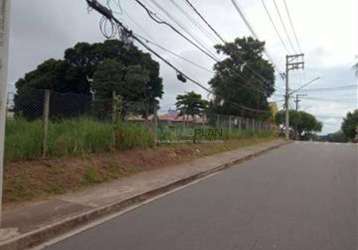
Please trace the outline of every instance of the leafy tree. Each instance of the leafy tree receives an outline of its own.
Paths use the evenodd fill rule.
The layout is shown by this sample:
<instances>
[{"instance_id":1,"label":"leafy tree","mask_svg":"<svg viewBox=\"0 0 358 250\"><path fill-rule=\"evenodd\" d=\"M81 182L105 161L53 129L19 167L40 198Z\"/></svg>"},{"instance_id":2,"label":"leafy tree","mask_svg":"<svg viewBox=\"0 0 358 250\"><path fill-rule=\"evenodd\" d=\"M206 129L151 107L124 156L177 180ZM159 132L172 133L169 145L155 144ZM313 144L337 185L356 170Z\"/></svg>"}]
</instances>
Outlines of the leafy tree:
<instances>
[{"instance_id":1,"label":"leafy tree","mask_svg":"<svg viewBox=\"0 0 358 250\"><path fill-rule=\"evenodd\" d=\"M39 90L48 89L61 93L81 94L85 96L90 96L95 87L91 85L91 80L96 72L98 67L103 64L106 60L111 59L123 65L125 71L132 72L136 70L137 74L132 73L123 75L123 81L128 81L126 85L127 89L136 88L137 85L132 85L134 78L140 78L140 75L147 80L143 91L133 100L148 103L150 109L141 108L139 112L143 114L152 113L158 102L155 98L162 98L163 90L162 80L159 76L159 63L153 60L149 54L141 51L134 45L126 45L120 41L116 40L108 40L102 43L79 43L65 51L64 60L60 60L50 59L39 65L37 69L26 74L24 78L19 79L16 84L17 90L17 94L15 98L15 110L17 114L22 114L28 118L36 118L40 116L41 112L41 108L36 111L25 108L32 105L42 105L43 96L33 94ZM67 116L82 113L77 110L72 112L70 107L66 108L62 108L62 112L53 109L51 104L51 114L56 115ZM71 102L76 102L76 109L80 106L84 112L91 98L84 98L76 99L75 96ZM111 93L111 86L108 86L107 93ZM105 84L99 88L106 88ZM131 93L138 93L136 90Z\"/></svg>"},{"instance_id":2,"label":"leafy tree","mask_svg":"<svg viewBox=\"0 0 358 250\"><path fill-rule=\"evenodd\" d=\"M92 78L96 70L97 66L107 59L112 59L118 61L129 70L129 66L136 66L140 65L144 70L143 73L145 78L147 73L149 74L149 79L145 86L145 99L141 99L147 102L151 108L148 112L152 113L154 105L157 103L156 98L162 98L163 90L162 80L159 76L159 63L153 60L149 54L141 51L135 46L133 44L129 46L118 40L108 40L103 43L96 43L91 45L87 43L79 43L73 48L66 50L65 54L65 58L68 63L76 67L82 74L82 78L87 81Z\"/></svg>"},{"instance_id":3,"label":"leafy tree","mask_svg":"<svg viewBox=\"0 0 358 250\"><path fill-rule=\"evenodd\" d=\"M191 116L195 120L195 116L202 116L207 109L208 107L208 101L204 100L201 95L196 93L192 91L184 95L178 95L176 99L177 99L176 106L179 111L179 115L182 116Z\"/></svg>"},{"instance_id":4,"label":"leafy tree","mask_svg":"<svg viewBox=\"0 0 358 250\"><path fill-rule=\"evenodd\" d=\"M306 112L302 111L289 110L290 120L290 126L292 130L299 138L304 139L308 139L311 137L313 132L320 132L322 129L322 123L318 121L317 120L314 116ZM282 125L282 127L285 123L285 112L286 111L282 110L276 114L275 120L277 125Z\"/></svg>"},{"instance_id":5,"label":"leafy tree","mask_svg":"<svg viewBox=\"0 0 358 250\"><path fill-rule=\"evenodd\" d=\"M81 102L78 102L76 106L77 110L72 110L68 107L72 104L71 101L67 100L60 105L51 105L50 115L55 116L72 116L79 113L83 113L88 106L90 99L88 96L90 93L90 89L88 85L80 81L76 81L76 77L74 77L75 70L65 61L61 60L49 59L38 66L35 70L28 73L22 78L17 81L15 85L17 89L17 92L14 98L14 103L15 105L14 110L17 115L22 115L30 120L41 116L43 108L44 89L48 89L62 93L71 93L84 94L81 97ZM52 99L52 104L57 100Z\"/></svg>"},{"instance_id":6,"label":"leafy tree","mask_svg":"<svg viewBox=\"0 0 358 250\"><path fill-rule=\"evenodd\" d=\"M344 119L342 125L342 130L346 137L351 140L355 139L357 135L358 125L358 109L357 109L353 112L349 112Z\"/></svg>"},{"instance_id":7,"label":"leafy tree","mask_svg":"<svg viewBox=\"0 0 358 250\"><path fill-rule=\"evenodd\" d=\"M274 68L268 61L263 58L262 54L264 50L265 43L254 39L250 37L246 38L237 38L234 42L221 45L216 45L217 52L227 56L224 60L216 64L214 68L215 72L215 76L209 82L216 96L213 102L213 112L230 115L234 115L257 116L258 114L251 111L247 111L232 103L236 103L253 109L270 110L267 98L271 96L274 91Z\"/></svg>"},{"instance_id":8,"label":"leafy tree","mask_svg":"<svg viewBox=\"0 0 358 250\"><path fill-rule=\"evenodd\" d=\"M124 116L131 111L137 113L145 112L144 107L135 103L146 99L146 84L150 79L148 70L143 69L141 65L130 66L126 67L119 62L113 59L107 59L97 67L97 69L94 74L92 88L95 92L96 106L96 111L105 111L104 113L108 112L112 107L113 90L114 92L121 97L121 102L122 106L120 109L123 116Z\"/></svg>"}]
</instances>

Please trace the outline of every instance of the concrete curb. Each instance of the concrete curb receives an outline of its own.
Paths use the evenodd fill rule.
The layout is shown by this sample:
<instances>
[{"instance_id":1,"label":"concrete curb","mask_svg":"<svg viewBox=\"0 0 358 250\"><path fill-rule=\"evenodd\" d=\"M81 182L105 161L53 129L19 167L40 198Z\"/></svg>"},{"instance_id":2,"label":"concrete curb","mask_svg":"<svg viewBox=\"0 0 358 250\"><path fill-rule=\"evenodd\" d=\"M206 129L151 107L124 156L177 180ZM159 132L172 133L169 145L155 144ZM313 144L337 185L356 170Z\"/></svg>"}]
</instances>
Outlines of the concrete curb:
<instances>
[{"instance_id":1,"label":"concrete curb","mask_svg":"<svg viewBox=\"0 0 358 250\"><path fill-rule=\"evenodd\" d=\"M98 208L93 209L87 212L66 219L44 227L34 231L26 233L11 239L0 243L0 250L16 250L32 248L60 235L79 228L89 223L115 213L117 213L131 206L139 204L157 196L163 194L181 186L183 186L217 172L221 171L248 160L258 156L267 152L288 144L291 142L284 142L277 145L272 146L257 152L235 160L222 164L217 167L182 179L168 184L122 201L117 202Z\"/></svg>"}]
</instances>

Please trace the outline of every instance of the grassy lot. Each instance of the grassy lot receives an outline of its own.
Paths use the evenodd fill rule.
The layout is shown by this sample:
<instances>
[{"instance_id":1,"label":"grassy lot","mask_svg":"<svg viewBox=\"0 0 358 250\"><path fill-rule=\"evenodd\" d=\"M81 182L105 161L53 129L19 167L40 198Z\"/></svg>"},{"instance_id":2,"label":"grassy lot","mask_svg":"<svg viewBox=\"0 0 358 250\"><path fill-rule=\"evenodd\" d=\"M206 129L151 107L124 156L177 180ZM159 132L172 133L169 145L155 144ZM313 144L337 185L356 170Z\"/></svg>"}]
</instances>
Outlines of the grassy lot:
<instances>
[{"instance_id":1,"label":"grassy lot","mask_svg":"<svg viewBox=\"0 0 358 250\"><path fill-rule=\"evenodd\" d=\"M75 155L80 155L105 152L115 149L125 150L135 148L145 148L154 146L154 136L149 130L142 126L133 124L118 124L114 129L112 123L101 122L89 119L75 119L71 120L65 120L58 122L50 122L48 136L48 157L59 157ZM40 158L42 152L43 130L41 121L28 121L21 119L7 121L5 148L5 158L7 161L22 160L31 160ZM114 145L113 135L114 131L116 138L116 144Z\"/></svg>"},{"instance_id":2,"label":"grassy lot","mask_svg":"<svg viewBox=\"0 0 358 250\"><path fill-rule=\"evenodd\" d=\"M151 148L155 145L155 138L153 132L150 128L146 128L143 124L120 123L115 126L108 122L103 122L90 119L83 118L64 120L49 123L48 142L48 158L53 158L83 155L119 150ZM27 121L23 119L16 119L7 121L5 148L5 158L7 162L19 160L33 160L41 158L42 152L43 130L41 120L31 121ZM223 140L251 138L255 136L259 138L264 138L272 135L272 131L261 132L232 130L231 132L225 129L215 134L206 133L205 131L210 131L210 127L198 127L205 132L195 136L196 140ZM161 141L173 142L183 140L193 140L194 132L195 128L181 127L159 126L157 133L158 139Z\"/></svg>"}]
</instances>

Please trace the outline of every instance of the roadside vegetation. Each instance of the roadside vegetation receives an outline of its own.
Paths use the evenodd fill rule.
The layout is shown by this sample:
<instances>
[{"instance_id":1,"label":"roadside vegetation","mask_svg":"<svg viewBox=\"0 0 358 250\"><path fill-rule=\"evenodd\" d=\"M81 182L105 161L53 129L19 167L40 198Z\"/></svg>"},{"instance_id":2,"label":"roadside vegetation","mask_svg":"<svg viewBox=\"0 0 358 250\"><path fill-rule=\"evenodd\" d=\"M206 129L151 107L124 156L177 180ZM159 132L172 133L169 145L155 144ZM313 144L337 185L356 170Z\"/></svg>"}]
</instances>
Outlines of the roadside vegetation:
<instances>
[{"instance_id":1,"label":"roadside vegetation","mask_svg":"<svg viewBox=\"0 0 358 250\"><path fill-rule=\"evenodd\" d=\"M134 124L119 124L115 127L110 123L102 122L91 119L82 118L80 119L72 119L49 123L48 142L48 158L88 154L106 152L117 149L124 150L135 148L146 148L154 146L154 136L148 129L143 126ZM24 119L15 119L7 121L6 136L5 158L7 161L22 160L32 160L41 158L42 154L42 142L43 134L42 123L40 120L32 121L28 121ZM115 133L115 146L114 144L113 133Z\"/></svg>"},{"instance_id":2,"label":"roadside vegetation","mask_svg":"<svg viewBox=\"0 0 358 250\"><path fill-rule=\"evenodd\" d=\"M253 136L245 135L246 137L239 140L227 140L222 143L198 144L173 144L160 146L153 148L137 149L122 151L105 152L94 154L90 154L75 156L69 156L51 159L43 159L27 161L19 161L7 162L4 174L4 202L8 206L27 201L45 199L53 195L57 195L75 191L94 185L129 176L140 172L158 168L162 168L190 161L198 158L236 149L271 141L277 137L271 133L256 134Z\"/></svg>"},{"instance_id":3,"label":"roadside vegetation","mask_svg":"<svg viewBox=\"0 0 358 250\"><path fill-rule=\"evenodd\" d=\"M147 127L143 124L138 124L127 122L124 123L120 122L114 126L110 123L87 118L80 118L78 119L69 119L58 121L50 121L48 135L48 151L47 158L53 158L101 153L110 151L151 148L155 146L155 136L152 127ZM22 119L10 119L7 123L6 134L5 157L6 161L30 160L35 160L42 157L43 126L41 120L29 121ZM263 137L272 136L272 131L266 131L240 130L234 129L230 130L226 129L213 129L217 133L202 133L201 129L206 131L211 129L210 127L198 127L200 133L196 134L194 128L178 126L165 126L159 126L157 132L157 137L159 141L173 143L184 140L200 142L201 141L225 140L250 138L255 136L259 138Z\"/></svg>"}]
</instances>

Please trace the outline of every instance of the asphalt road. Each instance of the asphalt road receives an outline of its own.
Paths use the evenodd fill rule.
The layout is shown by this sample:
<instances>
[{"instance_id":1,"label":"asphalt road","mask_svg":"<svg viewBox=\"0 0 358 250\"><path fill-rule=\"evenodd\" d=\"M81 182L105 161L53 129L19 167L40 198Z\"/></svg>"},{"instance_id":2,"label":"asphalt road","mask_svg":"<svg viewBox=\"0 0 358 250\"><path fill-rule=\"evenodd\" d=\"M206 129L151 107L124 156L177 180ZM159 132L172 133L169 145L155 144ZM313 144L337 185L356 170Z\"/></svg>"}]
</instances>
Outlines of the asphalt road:
<instances>
[{"instance_id":1,"label":"asphalt road","mask_svg":"<svg viewBox=\"0 0 358 250\"><path fill-rule=\"evenodd\" d=\"M300 143L294 143L266 154L171 194L89 230L76 235L47 248L53 250L65 249L82 250L180 250L254 250L258 249L305 250L357 250L357 227L358 219L357 212L358 190L357 176L358 168L358 147L351 145Z\"/></svg>"}]
</instances>

